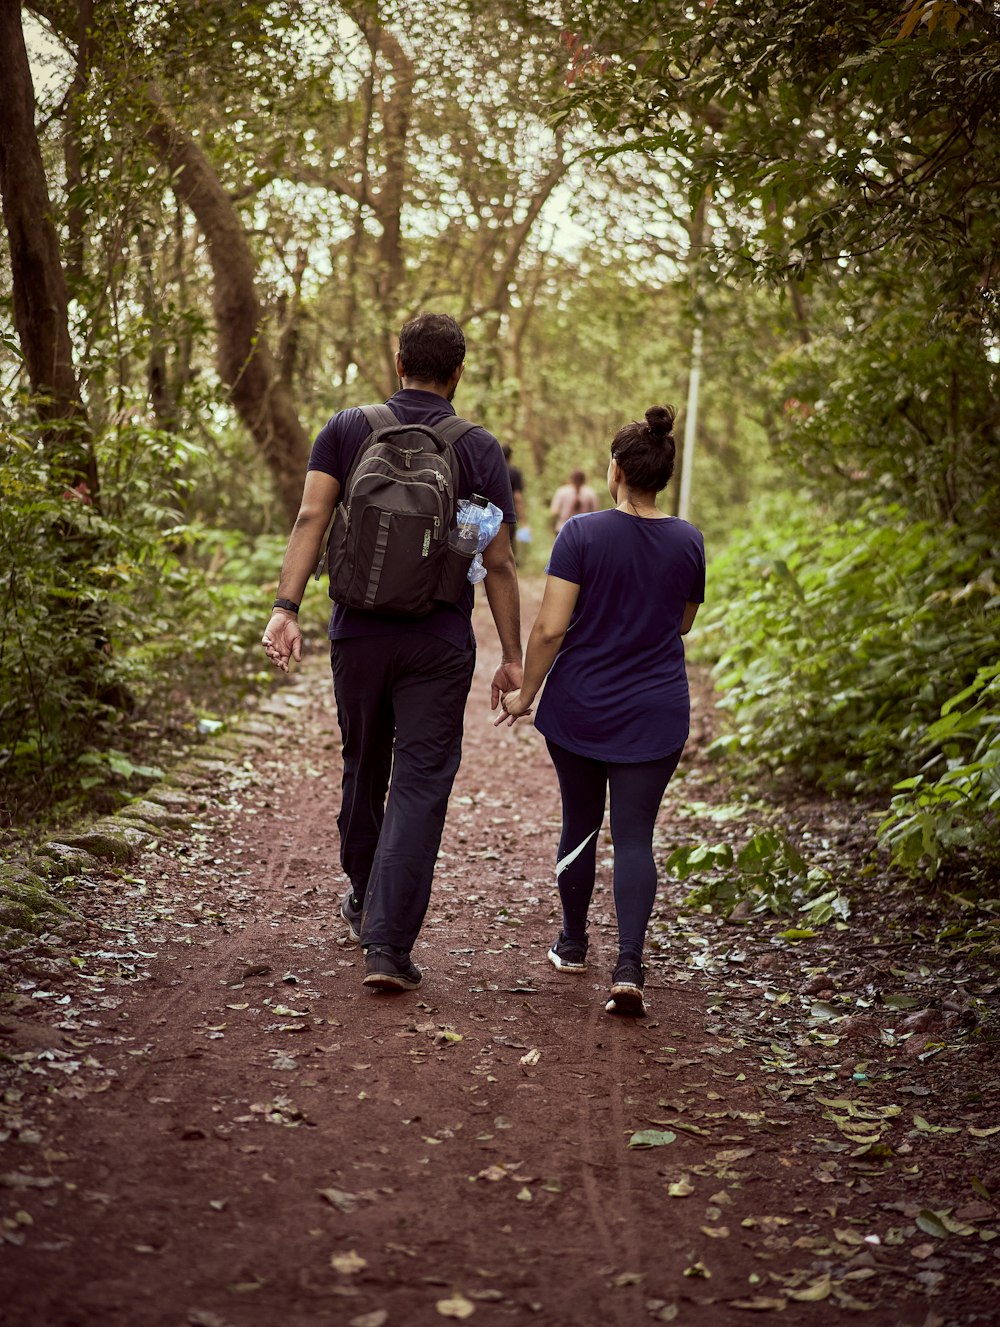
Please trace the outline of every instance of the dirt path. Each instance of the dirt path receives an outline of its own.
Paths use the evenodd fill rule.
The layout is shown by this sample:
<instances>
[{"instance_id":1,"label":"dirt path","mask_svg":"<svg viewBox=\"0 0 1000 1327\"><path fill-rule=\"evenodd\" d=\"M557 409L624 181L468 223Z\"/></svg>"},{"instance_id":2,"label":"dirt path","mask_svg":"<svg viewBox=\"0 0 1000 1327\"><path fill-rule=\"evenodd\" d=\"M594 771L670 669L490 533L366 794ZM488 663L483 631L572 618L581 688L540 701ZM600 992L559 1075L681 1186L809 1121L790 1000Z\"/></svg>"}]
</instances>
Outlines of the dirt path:
<instances>
[{"instance_id":1,"label":"dirt path","mask_svg":"<svg viewBox=\"0 0 1000 1327\"><path fill-rule=\"evenodd\" d=\"M40 960L0 1012L7 1084L0 1117L0 1321L7 1327L310 1327L318 1323L423 1325L472 1316L476 1323L627 1324L672 1320L724 1327L756 1312L794 1326L870 1309L872 1323L923 1327L996 1322L998 1262L995 1047L946 1030L948 967L919 970L891 936L875 938L865 916L805 948L777 938L775 926L724 927L707 914L677 915L684 888L670 885L659 900L646 1021L612 1019L602 1011L614 940L607 868L595 903L591 971L583 978L558 975L544 957L558 923L552 879L559 802L542 743L533 730L494 731L487 705L494 650L487 616L476 608L481 662L468 713L466 745L429 914L415 957L427 974L419 992L391 997L362 990L359 957L338 916L336 722L320 658L246 726L247 756L203 771L188 793L203 808L194 832L166 837L131 869L84 879L75 904L111 929L77 944L71 973ZM918 989L941 1017L939 1053L908 1054L903 1005L864 1025L864 982L895 962L894 991ZM660 815L662 843L677 842L723 797L697 756ZM850 814L813 806L816 837L840 835L850 854ZM834 1014L845 1028L816 1013L817 996L845 1002ZM636 1133L651 1130L654 1147L629 1146Z\"/></svg>"}]
</instances>

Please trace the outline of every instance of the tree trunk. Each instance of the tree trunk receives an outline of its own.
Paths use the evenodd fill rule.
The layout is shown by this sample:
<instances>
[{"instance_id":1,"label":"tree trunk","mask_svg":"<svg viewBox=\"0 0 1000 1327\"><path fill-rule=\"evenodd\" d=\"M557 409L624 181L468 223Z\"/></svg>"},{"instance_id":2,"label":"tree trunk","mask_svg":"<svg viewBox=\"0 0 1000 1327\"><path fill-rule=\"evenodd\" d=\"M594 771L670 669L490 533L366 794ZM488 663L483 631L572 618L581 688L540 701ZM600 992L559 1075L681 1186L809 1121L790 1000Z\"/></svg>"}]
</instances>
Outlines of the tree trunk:
<instances>
[{"instance_id":1,"label":"tree trunk","mask_svg":"<svg viewBox=\"0 0 1000 1327\"><path fill-rule=\"evenodd\" d=\"M275 358L262 331L262 314L255 283L255 263L240 217L200 147L176 126L155 83L148 83L143 96L148 114L147 137L171 172L173 189L193 213L206 239L213 275L213 308L217 326L219 371L241 420L251 432L270 470L290 525L298 512L310 443L299 419L288 388L281 378Z\"/></svg>"},{"instance_id":2,"label":"tree trunk","mask_svg":"<svg viewBox=\"0 0 1000 1327\"><path fill-rule=\"evenodd\" d=\"M790 278L787 283L787 288L794 317L796 335L801 345L805 346L810 344L812 340L807 312L804 299L800 285L794 278Z\"/></svg>"},{"instance_id":3,"label":"tree trunk","mask_svg":"<svg viewBox=\"0 0 1000 1327\"><path fill-rule=\"evenodd\" d=\"M149 326L149 348L147 368L147 382L149 398L158 428L166 433L175 433L177 425L177 406L171 388L167 353L154 277L154 250L149 227L142 225L137 230L136 237L139 254L139 282Z\"/></svg>"},{"instance_id":4,"label":"tree trunk","mask_svg":"<svg viewBox=\"0 0 1000 1327\"><path fill-rule=\"evenodd\" d=\"M81 198L84 177L82 157L82 105L89 79L90 33L93 21L93 0L78 0L76 58L74 77L67 97L65 130L63 139L67 197L67 223L66 270L70 288L74 288L83 279L84 267L87 213Z\"/></svg>"},{"instance_id":5,"label":"tree trunk","mask_svg":"<svg viewBox=\"0 0 1000 1327\"><path fill-rule=\"evenodd\" d=\"M310 444L262 330L262 314L255 283L255 263L239 215L200 146L176 124L154 79L139 88L137 100L145 113L146 137L171 173L174 193L191 209L205 237L213 275L213 306L217 327L217 365L239 417L254 438L270 470L290 526L297 515ZM29 0L30 7L49 21L66 41L72 43L76 34L65 9L49 0ZM14 0L0 0L0 7L20 11ZM90 61L101 59L101 51L91 48ZM136 58L136 68L143 68L142 58ZM135 119L134 103L127 112Z\"/></svg>"},{"instance_id":6,"label":"tree trunk","mask_svg":"<svg viewBox=\"0 0 1000 1327\"><path fill-rule=\"evenodd\" d=\"M96 494L97 480L86 417L76 377L69 334L67 289L34 119L34 93L17 0L0 0L0 189L11 260L14 318L34 403L46 427L46 437L64 451L71 464L70 480L86 482L92 495Z\"/></svg>"}]
</instances>

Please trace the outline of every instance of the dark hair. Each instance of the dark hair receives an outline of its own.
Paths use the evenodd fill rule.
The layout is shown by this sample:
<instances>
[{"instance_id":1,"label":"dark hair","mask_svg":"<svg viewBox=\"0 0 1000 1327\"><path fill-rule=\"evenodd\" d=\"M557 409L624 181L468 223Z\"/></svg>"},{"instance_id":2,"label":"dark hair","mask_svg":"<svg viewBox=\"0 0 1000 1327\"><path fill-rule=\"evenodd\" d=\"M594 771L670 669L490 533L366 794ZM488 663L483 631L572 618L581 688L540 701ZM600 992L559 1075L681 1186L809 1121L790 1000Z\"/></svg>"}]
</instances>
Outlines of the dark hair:
<instances>
[{"instance_id":1,"label":"dark hair","mask_svg":"<svg viewBox=\"0 0 1000 1327\"><path fill-rule=\"evenodd\" d=\"M675 445L672 431L676 412L673 406L652 406L645 413L645 423L633 421L619 429L611 443L611 453L621 469L628 487L639 491L658 492L666 486L673 472L675 453Z\"/></svg>"},{"instance_id":2,"label":"dark hair","mask_svg":"<svg viewBox=\"0 0 1000 1327\"><path fill-rule=\"evenodd\" d=\"M423 313L405 323L399 334L399 353L402 360L404 377L440 385L448 383L456 370L465 360L466 343L462 329L454 319L445 314Z\"/></svg>"},{"instance_id":3,"label":"dark hair","mask_svg":"<svg viewBox=\"0 0 1000 1327\"><path fill-rule=\"evenodd\" d=\"M586 481L586 473L581 469L574 469L571 473L569 477L570 482L575 488L579 489Z\"/></svg>"}]
</instances>

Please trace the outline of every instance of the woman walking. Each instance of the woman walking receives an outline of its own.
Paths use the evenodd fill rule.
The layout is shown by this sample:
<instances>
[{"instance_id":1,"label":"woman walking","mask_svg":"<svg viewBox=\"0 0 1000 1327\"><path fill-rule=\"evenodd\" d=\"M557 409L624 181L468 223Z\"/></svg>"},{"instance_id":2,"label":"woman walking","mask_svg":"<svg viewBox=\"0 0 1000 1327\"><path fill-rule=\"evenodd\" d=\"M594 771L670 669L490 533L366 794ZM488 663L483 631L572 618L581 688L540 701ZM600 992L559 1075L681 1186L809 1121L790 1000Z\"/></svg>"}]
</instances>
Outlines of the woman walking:
<instances>
[{"instance_id":1,"label":"woman walking","mask_svg":"<svg viewBox=\"0 0 1000 1327\"><path fill-rule=\"evenodd\" d=\"M528 715L548 674L534 724L544 736L560 784L562 824L556 871L563 914L562 930L547 955L559 972L580 973L586 971L588 912L595 881L597 841L610 788L610 821L614 852L614 894L620 946L607 1005L609 1012L644 1015L642 948L656 893L656 870L652 849L653 826L664 791L677 765L689 730L689 696L682 637L690 630L704 596L705 562L702 535L693 525L661 512L656 501L672 475L675 453L672 407L655 406L646 411L645 421L626 424L613 439L607 481L615 508L571 518L558 535L549 562L543 601L529 639L521 689L504 693L498 724Z\"/></svg>"}]
</instances>

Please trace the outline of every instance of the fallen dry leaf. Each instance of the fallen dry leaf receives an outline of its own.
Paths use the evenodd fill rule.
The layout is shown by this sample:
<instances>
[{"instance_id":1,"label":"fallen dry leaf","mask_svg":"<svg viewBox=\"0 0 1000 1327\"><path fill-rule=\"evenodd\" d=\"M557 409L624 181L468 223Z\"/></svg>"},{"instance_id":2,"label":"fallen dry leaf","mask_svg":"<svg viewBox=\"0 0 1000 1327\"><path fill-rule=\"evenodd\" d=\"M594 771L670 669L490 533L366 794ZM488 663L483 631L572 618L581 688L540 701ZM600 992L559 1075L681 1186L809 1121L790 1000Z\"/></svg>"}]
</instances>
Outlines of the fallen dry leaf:
<instances>
[{"instance_id":1,"label":"fallen dry leaf","mask_svg":"<svg viewBox=\"0 0 1000 1327\"><path fill-rule=\"evenodd\" d=\"M464 1319L472 1315L475 1311L475 1305L460 1292L456 1292L451 1298L436 1301L437 1312L442 1316L447 1318Z\"/></svg>"},{"instance_id":2,"label":"fallen dry leaf","mask_svg":"<svg viewBox=\"0 0 1000 1327\"><path fill-rule=\"evenodd\" d=\"M710 1279L711 1273L701 1261L697 1261L688 1267L684 1269L683 1275L686 1277Z\"/></svg>"},{"instance_id":3,"label":"fallen dry leaf","mask_svg":"<svg viewBox=\"0 0 1000 1327\"><path fill-rule=\"evenodd\" d=\"M343 1254L335 1254L331 1256L331 1266L338 1272L344 1275L353 1275L363 1270L368 1265L366 1260L352 1250Z\"/></svg>"},{"instance_id":4,"label":"fallen dry leaf","mask_svg":"<svg viewBox=\"0 0 1000 1327\"><path fill-rule=\"evenodd\" d=\"M317 1190L319 1195L338 1210L346 1214L353 1212L357 1205L357 1199L354 1194L334 1188Z\"/></svg>"},{"instance_id":5,"label":"fallen dry leaf","mask_svg":"<svg viewBox=\"0 0 1000 1327\"><path fill-rule=\"evenodd\" d=\"M802 1289L786 1292L788 1297L793 1300L803 1302L816 1302L824 1300L830 1295L832 1288L831 1276L827 1274Z\"/></svg>"}]
</instances>

